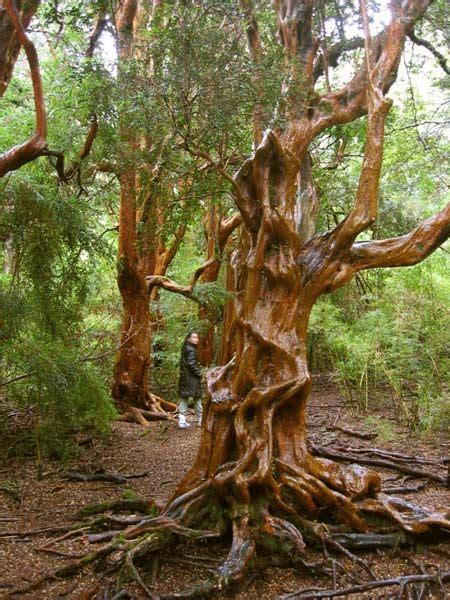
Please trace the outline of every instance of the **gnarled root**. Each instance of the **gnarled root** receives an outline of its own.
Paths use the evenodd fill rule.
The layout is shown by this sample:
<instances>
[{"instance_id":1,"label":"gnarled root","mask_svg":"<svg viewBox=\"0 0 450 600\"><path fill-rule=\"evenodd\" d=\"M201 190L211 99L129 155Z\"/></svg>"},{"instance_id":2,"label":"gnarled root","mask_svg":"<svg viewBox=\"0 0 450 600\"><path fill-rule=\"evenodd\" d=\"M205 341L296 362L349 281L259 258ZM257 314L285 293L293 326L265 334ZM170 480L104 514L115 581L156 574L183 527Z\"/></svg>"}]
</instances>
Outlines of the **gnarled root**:
<instances>
[{"instance_id":1,"label":"gnarled root","mask_svg":"<svg viewBox=\"0 0 450 600\"><path fill-rule=\"evenodd\" d=\"M119 407L121 411L118 420L134 423L147 427L151 421L173 420L177 409L177 405L161 398L147 391L143 404L146 408L124 405Z\"/></svg>"},{"instance_id":2,"label":"gnarled root","mask_svg":"<svg viewBox=\"0 0 450 600\"><path fill-rule=\"evenodd\" d=\"M366 578L373 582L375 577L367 562L350 551L362 547L374 547L407 542L411 534L422 534L432 530L450 531L450 522L446 515L430 514L400 499L377 494L380 478L359 468L339 467L311 457L305 457L302 466L277 459L263 484L259 482L248 487L249 501L244 501L239 492L246 474L255 481L255 473L237 463L224 463L213 478L206 480L172 500L156 517L156 506L144 501L107 503L87 508L76 517L99 515L85 525L97 533L86 538L91 543L105 543L99 549L49 574L14 593L24 593L56 578L72 576L91 564L100 565L107 575L117 574L119 581L133 580L149 598L156 598L156 594L146 580L138 562L181 540L205 540L232 535L231 548L225 560L205 582L159 598L189 598L202 597L243 583L258 554L279 560L277 564L292 565L335 577L338 571L347 573L344 566L331 553L343 555L366 573ZM404 537L384 533L380 535L365 515L375 515L394 523L405 532ZM322 548L327 560L312 563L305 560L307 546ZM105 515L105 511L140 511L144 517ZM318 510L326 523L316 522Z\"/></svg>"}]
</instances>

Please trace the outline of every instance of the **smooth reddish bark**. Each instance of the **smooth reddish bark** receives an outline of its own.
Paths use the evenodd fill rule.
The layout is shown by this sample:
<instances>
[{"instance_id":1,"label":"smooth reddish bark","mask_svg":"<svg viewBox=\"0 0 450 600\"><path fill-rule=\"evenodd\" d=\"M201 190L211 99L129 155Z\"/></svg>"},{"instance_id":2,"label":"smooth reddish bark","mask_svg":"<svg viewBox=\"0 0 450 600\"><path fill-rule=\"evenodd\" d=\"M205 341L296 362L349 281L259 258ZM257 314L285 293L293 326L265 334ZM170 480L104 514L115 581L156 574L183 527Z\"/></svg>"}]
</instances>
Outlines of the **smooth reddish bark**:
<instances>
[{"instance_id":1,"label":"smooth reddish bark","mask_svg":"<svg viewBox=\"0 0 450 600\"><path fill-rule=\"evenodd\" d=\"M205 216L204 223L206 241L207 259L209 262L202 275L200 281L204 283L211 283L216 282L219 274L226 246L231 234L240 225L240 214L236 213L227 218L221 215L217 206L212 205L209 209ZM217 344L215 340L215 326L218 318L217 309L199 305L199 317L206 325L200 337L198 348L198 356L201 363L209 367L213 363L216 353Z\"/></svg>"},{"instance_id":2,"label":"smooth reddish bark","mask_svg":"<svg viewBox=\"0 0 450 600\"><path fill-rule=\"evenodd\" d=\"M14 65L22 46L24 50L28 61L33 86L36 120L36 127L35 132L26 142L17 145L0 155L0 178L44 154L47 147L47 119L38 57L35 46L27 35L25 30L37 7L31 2L31 8L21 15L14 0L4 0L5 13L3 13L1 24L6 31L4 31L6 38L0 46L2 62L0 66L2 70L0 74L4 79L0 84L1 94L5 91L13 72Z\"/></svg>"},{"instance_id":3,"label":"smooth reddish bark","mask_svg":"<svg viewBox=\"0 0 450 600\"><path fill-rule=\"evenodd\" d=\"M175 233L172 244L167 248L160 235L164 221L163 209L146 184L146 179L159 177L159 172L152 171L153 165L146 164L137 168L133 162L134 154L141 148L149 147L150 141L128 124L126 117L122 116L120 122L120 132L122 153L118 173L120 185L120 203L117 278L123 309L121 341L113 371L112 395L120 409L132 419L146 424L146 419L134 409L142 409L150 412L145 416L176 409L175 405L155 396L149 389L149 371L151 364L152 321L150 311L150 301L155 298L156 290L149 293L146 277L150 275L163 276L176 253L185 233L185 225L181 225ZM128 61L140 58L141 49L139 42L140 29L145 26L149 17L137 0L126 0L117 7L116 19L119 54L119 80L127 78L126 69ZM154 10L160 2L154 1Z\"/></svg>"},{"instance_id":4,"label":"smooth reddish bark","mask_svg":"<svg viewBox=\"0 0 450 600\"><path fill-rule=\"evenodd\" d=\"M450 530L448 515L424 510L402 500L380 494L380 475L353 464L345 466L312 455L308 447L305 412L311 386L306 351L308 320L316 299L345 285L360 270L375 267L406 266L422 261L449 236L450 205L403 237L359 243L355 238L372 224L378 213L377 199L383 150L384 124L391 104L383 96L394 80L405 37L430 2L411 0L393 4L393 19L384 32L369 41L364 0L360 0L366 29L366 62L345 89L327 93L319 98L314 93L317 44L312 32L315 3L311 0L275 0L288 74L285 90L288 99L286 128L265 132L255 151L233 178L203 150L195 154L206 160L230 183L242 221L242 236L229 264L235 300L223 353L229 359L224 365L210 370L207 376L208 393L204 406L201 441L196 460L158 517L148 517L128 527L98 554L91 554L75 565L75 569L113 552L120 555L114 564L124 564L149 597L153 597L132 561L160 550L177 536L199 539L232 535L230 553L212 578L170 597L202 597L241 581L258 548L273 558L313 570L319 567L302 559L307 543L344 552L373 576L368 564L352 555L333 536L333 532L378 534L380 518L391 522L411 535ZM367 112L368 118L367 136L359 183L352 211L333 230L315 236L316 196L308 160L308 145L324 128L353 120ZM213 261L214 256L196 271L189 286L180 286L163 275L147 277L150 291L159 286L196 300L195 283ZM139 297L142 281L127 264L125 280ZM131 257L136 247L125 237L122 246ZM251 11L251 2L240 3Z\"/></svg>"},{"instance_id":5,"label":"smooth reddish bark","mask_svg":"<svg viewBox=\"0 0 450 600\"><path fill-rule=\"evenodd\" d=\"M11 19L7 9L7 3L5 3L5 9L0 12L0 98L4 95L11 80L15 65L22 46L22 42L20 38L16 27ZM23 2L19 0L14 2L16 7L23 30L26 31L30 23L40 4L40 0L30 0Z\"/></svg>"}]
</instances>

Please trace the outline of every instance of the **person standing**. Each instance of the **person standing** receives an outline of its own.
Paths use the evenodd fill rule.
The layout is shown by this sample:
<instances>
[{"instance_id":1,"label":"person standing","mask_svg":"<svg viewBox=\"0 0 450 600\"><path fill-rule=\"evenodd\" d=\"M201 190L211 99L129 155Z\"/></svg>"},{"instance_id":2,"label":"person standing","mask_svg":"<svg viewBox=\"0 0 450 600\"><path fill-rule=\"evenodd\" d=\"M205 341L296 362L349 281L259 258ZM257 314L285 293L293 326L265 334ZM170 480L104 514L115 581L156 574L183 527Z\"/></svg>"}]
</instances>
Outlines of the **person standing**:
<instances>
[{"instance_id":1,"label":"person standing","mask_svg":"<svg viewBox=\"0 0 450 600\"><path fill-rule=\"evenodd\" d=\"M196 332L191 332L185 339L182 347L180 361L179 394L180 398L179 407L179 428L187 428L191 426L186 419L186 415L190 397L194 400L195 412L198 419L198 424L201 425L202 417L202 401L201 397L202 393L201 384L202 372L197 361L197 346L200 338Z\"/></svg>"}]
</instances>

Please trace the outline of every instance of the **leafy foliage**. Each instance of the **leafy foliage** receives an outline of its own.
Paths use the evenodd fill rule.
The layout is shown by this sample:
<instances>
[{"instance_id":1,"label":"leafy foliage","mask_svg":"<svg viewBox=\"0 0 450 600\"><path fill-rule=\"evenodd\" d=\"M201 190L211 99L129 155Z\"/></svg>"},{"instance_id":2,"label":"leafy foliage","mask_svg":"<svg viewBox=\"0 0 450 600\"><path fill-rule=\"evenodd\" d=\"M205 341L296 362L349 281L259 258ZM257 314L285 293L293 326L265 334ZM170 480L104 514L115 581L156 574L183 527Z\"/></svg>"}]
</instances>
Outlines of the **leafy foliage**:
<instances>
[{"instance_id":1,"label":"leafy foliage","mask_svg":"<svg viewBox=\"0 0 450 600\"><path fill-rule=\"evenodd\" d=\"M413 428L448 427L450 422L447 399L450 385L448 337L449 317L449 285L446 276L448 266L445 255L435 255L426 263L411 269L390 272L373 292L365 295L357 292L336 294L335 298L325 300L318 304L313 314L310 333L311 359L313 366L320 369L332 368L336 379L346 393L364 409L371 411L377 409L377 396L389 400L395 406L398 417ZM349 310L350 301L354 308Z\"/></svg>"}]
</instances>

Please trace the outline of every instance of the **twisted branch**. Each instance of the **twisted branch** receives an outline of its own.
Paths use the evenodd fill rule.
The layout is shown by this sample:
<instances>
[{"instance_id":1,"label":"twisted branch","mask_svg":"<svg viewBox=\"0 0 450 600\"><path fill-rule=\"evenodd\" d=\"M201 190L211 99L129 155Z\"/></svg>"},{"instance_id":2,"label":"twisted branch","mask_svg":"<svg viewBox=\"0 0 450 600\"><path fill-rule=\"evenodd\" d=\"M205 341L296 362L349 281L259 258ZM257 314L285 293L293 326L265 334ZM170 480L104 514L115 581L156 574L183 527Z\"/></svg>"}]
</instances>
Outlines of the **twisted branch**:
<instances>
[{"instance_id":1,"label":"twisted branch","mask_svg":"<svg viewBox=\"0 0 450 600\"><path fill-rule=\"evenodd\" d=\"M4 7L13 24L19 40L24 49L29 65L33 87L36 119L36 128L35 132L29 140L19 145L15 146L4 154L0 155L0 178L12 171L18 168L42 155L47 146L47 118L43 94L43 90L38 57L35 46L26 33L14 0L4 0Z\"/></svg>"}]
</instances>

